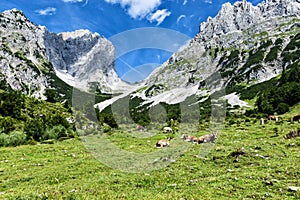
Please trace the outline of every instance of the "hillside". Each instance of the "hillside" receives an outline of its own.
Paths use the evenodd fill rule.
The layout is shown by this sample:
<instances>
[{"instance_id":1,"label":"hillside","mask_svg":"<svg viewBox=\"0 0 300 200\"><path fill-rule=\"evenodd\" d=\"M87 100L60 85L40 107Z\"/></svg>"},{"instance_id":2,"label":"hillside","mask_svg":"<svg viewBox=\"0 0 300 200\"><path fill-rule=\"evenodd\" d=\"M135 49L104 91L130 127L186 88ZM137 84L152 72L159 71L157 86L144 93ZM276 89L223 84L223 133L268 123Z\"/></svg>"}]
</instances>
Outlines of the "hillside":
<instances>
[{"instance_id":1,"label":"hillside","mask_svg":"<svg viewBox=\"0 0 300 200\"><path fill-rule=\"evenodd\" d=\"M210 18L200 26L200 31L191 42L190 45L180 52L174 54L165 64L150 75L146 81L144 94L146 99L150 101L149 93L160 94L179 87L188 90L197 85L200 90L210 90L214 85L220 89L227 88L227 93L232 92L236 92L234 86L243 86L248 87L255 84L267 81L279 75L285 70L293 67L299 63L299 44L298 39L300 30L299 7L299 2L295 1L267 1L254 6L250 3L245 1L239 1L232 5L229 3L224 4L216 17Z\"/></svg>"},{"instance_id":2,"label":"hillside","mask_svg":"<svg viewBox=\"0 0 300 200\"><path fill-rule=\"evenodd\" d=\"M143 120L147 125L150 121L149 114L150 109L155 110L157 115L162 115L169 110L165 106L177 107L173 113L168 113L166 120L181 118L178 114L189 115L193 112L192 116L201 115L201 118L208 119L211 115L211 111L214 106L212 102L222 97L227 101L227 105L222 106L220 117L223 118L224 110L242 107L239 112L252 109L245 114L258 117L270 115L275 113L282 114L289 111L289 108L299 102L299 76L300 62L299 58L300 48L299 38L300 34L300 19L299 12L300 6L298 1L267 1L254 6L250 3L245 1L238 1L232 5L228 3L224 4L218 14L200 25L199 32L191 41L188 46L177 52L165 63L151 74L138 89L130 91L125 95L97 104L100 111L107 106L118 107L117 104L125 105L121 98L126 98L140 109L127 114L119 109L115 109L115 115L121 115L118 117L144 116ZM199 108L192 108L187 105L199 105ZM199 118L194 116L195 120Z\"/></svg>"}]
</instances>

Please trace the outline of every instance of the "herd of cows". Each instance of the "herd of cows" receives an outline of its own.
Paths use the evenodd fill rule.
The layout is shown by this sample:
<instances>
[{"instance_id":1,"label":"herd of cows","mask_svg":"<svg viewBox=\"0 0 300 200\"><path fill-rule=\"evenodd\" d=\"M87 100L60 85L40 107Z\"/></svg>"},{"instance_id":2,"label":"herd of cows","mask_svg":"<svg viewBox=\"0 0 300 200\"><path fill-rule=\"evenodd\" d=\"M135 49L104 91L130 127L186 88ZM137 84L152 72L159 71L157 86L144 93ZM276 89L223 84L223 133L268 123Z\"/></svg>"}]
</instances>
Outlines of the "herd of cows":
<instances>
[{"instance_id":1,"label":"herd of cows","mask_svg":"<svg viewBox=\"0 0 300 200\"><path fill-rule=\"evenodd\" d=\"M199 137L185 134L181 136L181 139L187 142L191 142L195 144L198 144L210 142L214 142L217 138L218 135L217 132L212 132L214 133L204 135ZM172 139L170 136L169 138L160 140L155 144L155 147L158 148L169 147L170 145L170 140ZM261 125L265 123L265 120L271 120L278 121L279 117L275 115L269 115L266 119L262 118L260 119L260 123ZM297 114L291 118L291 122L300 122L300 114ZM164 133L172 133L173 131L171 127L164 127L163 130ZM297 130L297 134L300 134L299 130L298 132Z\"/></svg>"},{"instance_id":2,"label":"herd of cows","mask_svg":"<svg viewBox=\"0 0 300 200\"><path fill-rule=\"evenodd\" d=\"M187 142L192 142L196 144L198 144L210 142L214 142L217 138L217 132L212 132L214 133L204 135L199 137L190 135L183 134L181 137L181 139ZM156 148L169 147L170 145L170 140L173 138L169 137L168 139L163 139L158 141L155 146ZM164 127L163 129L164 133L171 132L173 132L171 127Z\"/></svg>"},{"instance_id":3,"label":"herd of cows","mask_svg":"<svg viewBox=\"0 0 300 200\"><path fill-rule=\"evenodd\" d=\"M279 117L276 115L270 115L265 119L266 118L261 118L260 121L261 126L263 123L264 125L265 120L271 120L278 121ZM291 122L296 122L298 121L299 123L300 119L300 114L298 114L296 115L291 118Z\"/></svg>"}]
</instances>

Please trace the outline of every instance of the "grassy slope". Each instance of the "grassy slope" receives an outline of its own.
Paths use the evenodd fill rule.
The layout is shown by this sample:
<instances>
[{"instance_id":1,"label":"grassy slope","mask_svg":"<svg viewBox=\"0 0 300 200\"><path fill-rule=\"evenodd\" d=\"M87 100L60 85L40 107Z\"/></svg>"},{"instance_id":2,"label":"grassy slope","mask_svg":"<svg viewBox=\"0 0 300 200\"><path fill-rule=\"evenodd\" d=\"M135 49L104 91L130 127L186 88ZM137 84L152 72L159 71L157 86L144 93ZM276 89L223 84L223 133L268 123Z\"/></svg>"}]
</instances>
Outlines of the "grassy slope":
<instances>
[{"instance_id":1,"label":"grassy slope","mask_svg":"<svg viewBox=\"0 0 300 200\"><path fill-rule=\"evenodd\" d=\"M193 156L199 153L200 145L192 145L187 152L174 163L167 167L160 170L138 174L126 173L111 169L97 161L85 148L82 142L76 139L72 139L50 145L46 144L33 146L25 146L0 148L0 199L46 199L46 196L50 199L254 199L300 199L300 193L289 191L288 186L300 186L300 153L300 137L289 140L284 139L284 135L289 131L300 127L298 123L292 124L287 121L292 114L283 116L284 123L279 125L271 122L262 127L257 120L253 119L249 122L245 122L244 119L237 119L236 123L231 125L227 124L214 149L208 154L207 159L200 159ZM156 151L153 146L159 136L139 140L126 136L120 137L123 133L117 132L110 136L113 141L129 151ZM230 154L243 147L247 153L240 156L238 162L233 162L234 158ZM278 128L279 136L274 135L274 127ZM300 106L296 106L292 113L299 111ZM150 144L145 141L150 140Z\"/></svg>"}]
</instances>

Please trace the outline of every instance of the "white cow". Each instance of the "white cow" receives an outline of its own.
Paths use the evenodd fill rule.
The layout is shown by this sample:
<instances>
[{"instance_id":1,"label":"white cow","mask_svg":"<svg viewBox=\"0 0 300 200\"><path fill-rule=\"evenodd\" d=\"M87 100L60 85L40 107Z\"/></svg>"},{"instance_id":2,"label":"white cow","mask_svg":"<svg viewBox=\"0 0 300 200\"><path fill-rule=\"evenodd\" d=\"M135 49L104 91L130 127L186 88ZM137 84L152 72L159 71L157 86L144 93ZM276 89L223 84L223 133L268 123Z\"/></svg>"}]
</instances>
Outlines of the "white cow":
<instances>
[{"instance_id":1,"label":"white cow","mask_svg":"<svg viewBox=\"0 0 300 200\"><path fill-rule=\"evenodd\" d=\"M170 127L164 127L163 130L164 133L172 132L172 128Z\"/></svg>"}]
</instances>

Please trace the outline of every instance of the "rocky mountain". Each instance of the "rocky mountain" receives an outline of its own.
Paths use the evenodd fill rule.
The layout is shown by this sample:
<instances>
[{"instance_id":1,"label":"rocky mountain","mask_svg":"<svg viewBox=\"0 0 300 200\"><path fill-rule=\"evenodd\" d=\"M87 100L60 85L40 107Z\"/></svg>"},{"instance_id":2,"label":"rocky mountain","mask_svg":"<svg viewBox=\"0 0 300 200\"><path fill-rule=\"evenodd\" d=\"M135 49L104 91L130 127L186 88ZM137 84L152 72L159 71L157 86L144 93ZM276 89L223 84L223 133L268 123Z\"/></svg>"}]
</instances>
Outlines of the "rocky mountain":
<instances>
[{"instance_id":1,"label":"rocky mountain","mask_svg":"<svg viewBox=\"0 0 300 200\"><path fill-rule=\"evenodd\" d=\"M106 39L96 33L93 34L86 30L81 30L70 32L57 34L49 32L45 27L35 25L27 19L21 11L15 9L2 12L0 15L0 33L1 37L0 66L0 71L1 87L19 91L38 98L46 99L45 92L48 88L59 92L59 96L65 95L71 92L71 86L86 90L92 86L97 86L103 92L109 92L113 90L116 85L127 85L118 78L114 68L114 49L111 43Z\"/></svg>"},{"instance_id":2,"label":"rocky mountain","mask_svg":"<svg viewBox=\"0 0 300 200\"><path fill-rule=\"evenodd\" d=\"M72 86L86 90L92 86L98 87L104 93L124 93L98 105L100 111L117 100L129 95L143 99L143 105L156 105L160 103L174 104L182 102L188 97L192 95L208 97L212 93L221 89L226 89L227 98L233 99L240 105L246 104L239 101L237 97L231 93L235 92L240 93L241 88L245 90L250 87L259 83L263 83L281 75L284 71L290 69L295 63L299 63L300 0L267 0L255 6L244 0L233 3L225 3L217 15L213 18L209 17L206 22L202 23L199 28L199 33L190 41L189 45L173 55L170 59L152 73L144 82L132 87L120 80L117 75L114 68L114 48L110 42L96 33L91 33L86 30L81 30L59 34L51 33L44 27L35 25L26 18L21 11L12 10L1 13L0 18L1 48L0 55L0 71L1 87L21 91L35 97L46 98L45 91L51 88L64 96L67 91L71 92Z\"/></svg>"},{"instance_id":3,"label":"rocky mountain","mask_svg":"<svg viewBox=\"0 0 300 200\"><path fill-rule=\"evenodd\" d=\"M211 94L217 90L222 88L226 88L226 94L239 91L235 89L241 87L246 88L259 83L265 82L279 75L285 70L290 68L293 63L299 63L300 48L299 44L300 26L300 0L268 0L255 6L244 0L235 2L233 5L229 3L225 3L217 15L213 18L209 17L206 22L201 24L199 32L186 48L181 51L176 53L165 63L161 67L156 69L146 80L142 88L134 95L141 97L148 103L156 104L160 102L177 103L181 101L190 95L195 94L201 96Z\"/></svg>"}]
</instances>

